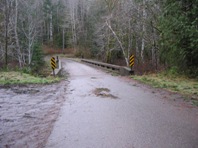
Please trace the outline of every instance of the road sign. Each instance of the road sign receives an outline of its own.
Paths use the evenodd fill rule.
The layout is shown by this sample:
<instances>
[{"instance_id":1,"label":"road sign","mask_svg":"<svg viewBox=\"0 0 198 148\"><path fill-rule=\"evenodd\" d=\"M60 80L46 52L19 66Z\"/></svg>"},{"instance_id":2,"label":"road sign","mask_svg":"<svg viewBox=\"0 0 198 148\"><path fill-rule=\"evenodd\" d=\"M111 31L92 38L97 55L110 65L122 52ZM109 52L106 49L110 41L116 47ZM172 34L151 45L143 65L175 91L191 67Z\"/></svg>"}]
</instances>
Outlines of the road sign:
<instances>
[{"instance_id":1,"label":"road sign","mask_svg":"<svg viewBox=\"0 0 198 148\"><path fill-rule=\"evenodd\" d=\"M134 60L134 55L132 55L131 54L130 59L129 63L131 64L129 64L131 68L134 66L135 58Z\"/></svg>"},{"instance_id":2,"label":"road sign","mask_svg":"<svg viewBox=\"0 0 198 148\"><path fill-rule=\"evenodd\" d=\"M53 70L56 68L56 62L54 57L52 57L51 60L51 66Z\"/></svg>"}]
</instances>

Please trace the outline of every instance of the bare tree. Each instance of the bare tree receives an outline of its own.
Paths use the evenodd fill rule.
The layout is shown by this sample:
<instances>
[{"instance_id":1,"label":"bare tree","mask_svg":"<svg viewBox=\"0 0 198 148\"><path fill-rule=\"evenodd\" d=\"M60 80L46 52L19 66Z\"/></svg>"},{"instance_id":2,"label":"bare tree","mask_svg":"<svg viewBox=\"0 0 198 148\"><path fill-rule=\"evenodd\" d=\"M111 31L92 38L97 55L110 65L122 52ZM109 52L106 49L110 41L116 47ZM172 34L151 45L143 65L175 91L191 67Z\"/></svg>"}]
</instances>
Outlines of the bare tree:
<instances>
[{"instance_id":1,"label":"bare tree","mask_svg":"<svg viewBox=\"0 0 198 148\"><path fill-rule=\"evenodd\" d=\"M156 25L156 20L157 20L156 16L159 12L159 6L155 1L141 0L143 1L127 0L118 1L116 0L104 0L105 3L106 13L101 14L101 19L97 22L96 22L99 29L96 30L96 35L98 35L98 41L101 45L101 39L103 38L103 44L100 49L105 49L108 53L118 48L121 50L127 66L128 66L129 57L132 53L136 55L136 64L139 60L139 63L144 63L145 57L148 62L148 56L151 52L152 56L152 63L156 62L156 57L157 41L159 37L158 31ZM103 3L96 0L95 3L102 5ZM145 53L149 53L146 58ZM107 26L108 30L105 29ZM99 9L96 11L100 11ZM116 41L115 43L114 38Z\"/></svg>"},{"instance_id":2,"label":"bare tree","mask_svg":"<svg viewBox=\"0 0 198 148\"><path fill-rule=\"evenodd\" d=\"M23 54L25 54L25 57L27 57L27 64L30 65L32 60L32 56L34 51L33 48L34 43L35 45L36 39L37 39L39 34L40 28L39 26L41 26L42 22L41 18L39 14L40 13L39 8L39 3L38 3L35 1L27 0L25 0L20 2L20 6L23 7L23 11L22 9L21 12L19 16L20 18L21 28L21 32L23 32L24 37L27 42L23 43L23 45L25 48L26 49Z\"/></svg>"},{"instance_id":3,"label":"bare tree","mask_svg":"<svg viewBox=\"0 0 198 148\"><path fill-rule=\"evenodd\" d=\"M19 38L17 28L18 30L18 0L15 0L15 10L14 25L14 32L15 34L16 48L18 60L20 67L22 67L23 63L22 61L24 60L22 60L23 58L20 47Z\"/></svg>"},{"instance_id":4,"label":"bare tree","mask_svg":"<svg viewBox=\"0 0 198 148\"><path fill-rule=\"evenodd\" d=\"M4 39L5 43L5 48L4 46L5 52L5 67L7 67L8 63L8 43L10 24L9 26L10 20L10 18L12 6L12 1L10 0L4 0L3 5L4 3L4 9L3 7L4 15L4 19L5 35L5 41Z\"/></svg>"}]
</instances>

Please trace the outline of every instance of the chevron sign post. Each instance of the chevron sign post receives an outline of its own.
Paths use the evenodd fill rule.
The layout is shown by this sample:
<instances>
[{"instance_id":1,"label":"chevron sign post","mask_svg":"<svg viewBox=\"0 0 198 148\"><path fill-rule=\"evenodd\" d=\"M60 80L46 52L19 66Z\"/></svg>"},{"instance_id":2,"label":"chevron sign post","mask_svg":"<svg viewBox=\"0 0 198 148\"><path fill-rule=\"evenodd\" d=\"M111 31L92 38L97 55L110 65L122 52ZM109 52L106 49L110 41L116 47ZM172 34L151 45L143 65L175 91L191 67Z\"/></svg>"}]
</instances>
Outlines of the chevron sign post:
<instances>
[{"instance_id":1,"label":"chevron sign post","mask_svg":"<svg viewBox=\"0 0 198 148\"><path fill-rule=\"evenodd\" d=\"M54 77L55 75L55 71L54 71L56 67L56 62L54 57L52 57L51 60L51 65L53 72Z\"/></svg>"},{"instance_id":2,"label":"chevron sign post","mask_svg":"<svg viewBox=\"0 0 198 148\"><path fill-rule=\"evenodd\" d=\"M135 59L134 55L131 55L130 57L129 64L131 68L131 70L134 65Z\"/></svg>"}]
</instances>

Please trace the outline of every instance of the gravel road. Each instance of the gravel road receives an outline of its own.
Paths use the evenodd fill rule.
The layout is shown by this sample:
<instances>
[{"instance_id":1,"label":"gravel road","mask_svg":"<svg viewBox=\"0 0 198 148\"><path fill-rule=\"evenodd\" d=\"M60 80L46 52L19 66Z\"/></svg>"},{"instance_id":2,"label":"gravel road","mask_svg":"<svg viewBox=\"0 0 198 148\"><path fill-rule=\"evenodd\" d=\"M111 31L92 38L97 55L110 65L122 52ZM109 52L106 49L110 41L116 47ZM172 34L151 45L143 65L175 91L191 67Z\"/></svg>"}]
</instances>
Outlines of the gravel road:
<instances>
[{"instance_id":1,"label":"gravel road","mask_svg":"<svg viewBox=\"0 0 198 148\"><path fill-rule=\"evenodd\" d=\"M198 109L181 100L179 95L174 94L164 91L162 91L147 87L135 81L125 77L113 76L101 70L79 63L68 60L63 60L64 69L70 73L67 93L65 94L66 100L62 107L58 118L45 147L48 148L198 148Z\"/></svg>"}]
</instances>

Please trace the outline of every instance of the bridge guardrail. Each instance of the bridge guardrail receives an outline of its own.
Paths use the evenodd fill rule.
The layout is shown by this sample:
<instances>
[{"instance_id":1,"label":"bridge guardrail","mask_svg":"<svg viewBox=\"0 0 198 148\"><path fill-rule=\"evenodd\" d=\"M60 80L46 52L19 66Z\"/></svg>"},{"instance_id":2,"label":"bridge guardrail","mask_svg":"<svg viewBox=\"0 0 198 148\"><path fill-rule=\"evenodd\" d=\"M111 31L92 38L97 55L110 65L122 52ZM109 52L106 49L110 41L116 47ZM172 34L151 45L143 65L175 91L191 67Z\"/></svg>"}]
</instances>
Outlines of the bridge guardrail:
<instances>
[{"instance_id":1,"label":"bridge guardrail","mask_svg":"<svg viewBox=\"0 0 198 148\"><path fill-rule=\"evenodd\" d=\"M99 66L110 69L117 71L121 74L119 75L125 76L129 75L134 74L134 70L133 72L130 68L122 66L115 65L101 62L90 60L85 59L81 59L81 61L86 63L94 65Z\"/></svg>"}]
</instances>

